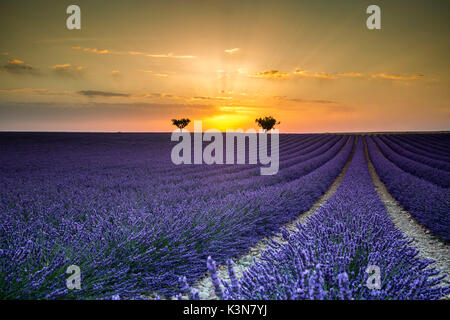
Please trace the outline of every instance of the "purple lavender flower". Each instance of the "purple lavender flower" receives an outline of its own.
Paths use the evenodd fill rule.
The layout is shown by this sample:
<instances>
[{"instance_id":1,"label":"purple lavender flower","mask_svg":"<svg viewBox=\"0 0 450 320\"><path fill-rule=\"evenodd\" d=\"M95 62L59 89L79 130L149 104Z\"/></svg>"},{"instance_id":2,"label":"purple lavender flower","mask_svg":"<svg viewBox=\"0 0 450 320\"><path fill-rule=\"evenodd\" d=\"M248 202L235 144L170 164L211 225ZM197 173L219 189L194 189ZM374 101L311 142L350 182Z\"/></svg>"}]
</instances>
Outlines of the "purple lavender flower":
<instances>
[{"instance_id":1,"label":"purple lavender flower","mask_svg":"<svg viewBox=\"0 0 450 320\"><path fill-rule=\"evenodd\" d=\"M216 263L211 257L212 256L208 256L207 261L207 267L210 275L211 281L214 287L215 291L215 293L219 299L223 298L223 292L222 290L220 281L217 274Z\"/></svg>"}]
</instances>

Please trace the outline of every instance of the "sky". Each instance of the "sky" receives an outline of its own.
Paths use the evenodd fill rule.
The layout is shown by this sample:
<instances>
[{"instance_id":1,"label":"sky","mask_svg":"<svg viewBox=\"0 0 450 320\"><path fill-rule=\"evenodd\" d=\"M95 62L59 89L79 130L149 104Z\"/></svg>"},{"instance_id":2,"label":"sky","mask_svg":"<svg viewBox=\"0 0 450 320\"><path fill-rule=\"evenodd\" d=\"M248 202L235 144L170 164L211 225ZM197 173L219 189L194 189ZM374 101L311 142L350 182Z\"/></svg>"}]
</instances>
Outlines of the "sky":
<instances>
[{"instance_id":1,"label":"sky","mask_svg":"<svg viewBox=\"0 0 450 320\"><path fill-rule=\"evenodd\" d=\"M364 1L346 0L285 1L183 0L146 1L142 0L48 1L17 0L0 2L0 131L85 131L130 132L172 131L171 118L186 118L203 121L203 129L243 129L256 128L255 117L272 116L281 121L280 132L333 132L450 130L449 53L450 2L417 0ZM375 3L381 7L381 30L369 30L366 26L366 7ZM66 8L73 3L81 8L81 30L68 30L66 26Z\"/></svg>"}]
</instances>

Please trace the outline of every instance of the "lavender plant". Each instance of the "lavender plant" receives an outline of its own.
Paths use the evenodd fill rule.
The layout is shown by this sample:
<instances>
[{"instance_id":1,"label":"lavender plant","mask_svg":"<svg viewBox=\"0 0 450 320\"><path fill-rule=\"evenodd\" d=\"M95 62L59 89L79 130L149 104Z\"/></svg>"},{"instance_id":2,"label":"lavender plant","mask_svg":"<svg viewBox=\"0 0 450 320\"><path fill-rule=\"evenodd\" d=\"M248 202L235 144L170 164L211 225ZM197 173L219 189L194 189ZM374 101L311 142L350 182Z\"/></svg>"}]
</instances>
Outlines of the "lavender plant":
<instances>
[{"instance_id":1,"label":"lavender plant","mask_svg":"<svg viewBox=\"0 0 450 320\"><path fill-rule=\"evenodd\" d=\"M178 278L185 273L189 283L202 276L207 269L203 262L211 254L221 263L231 257L239 255L263 237L272 234L279 227L310 207L330 185L342 169L352 149L352 142L340 136L298 135L287 135L280 140L281 159L286 163L279 173L285 178L272 180L246 175L251 166L174 166L170 160L169 134L94 134L3 134L0 138L1 152L0 199L1 240L0 261L0 294L3 299L96 299L118 297L122 299L137 298L143 294L156 291L163 295L171 295L178 291ZM66 268L74 263L81 269L81 290L68 290L66 286ZM208 185L203 184L202 175L209 176ZM297 155L289 154L292 147Z\"/></svg>"},{"instance_id":2,"label":"lavender plant","mask_svg":"<svg viewBox=\"0 0 450 320\"><path fill-rule=\"evenodd\" d=\"M438 299L450 292L450 286L442 287L437 286L444 276L439 276L437 271L430 266L433 261L417 258L418 250L410 246L409 242L393 224L375 190L369 174L365 157L363 141L359 139L355 154L342 183L336 192L328 201L305 225L298 224L296 233L283 232L285 243L272 241L271 247L263 253L261 260L253 264L244 273L238 284L233 285L223 281L225 289L223 296L227 299ZM365 272L368 265L380 266L381 273L381 288L370 290L366 284L369 275ZM218 275L212 275L216 284Z\"/></svg>"},{"instance_id":3,"label":"lavender plant","mask_svg":"<svg viewBox=\"0 0 450 320\"><path fill-rule=\"evenodd\" d=\"M378 150L372 139L367 139L368 151L372 162L378 174L388 190L397 201L419 222L429 229L432 233L448 242L450 239L450 189L440 187L403 171L383 156Z\"/></svg>"},{"instance_id":4,"label":"lavender plant","mask_svg":"<svg viewBox=\"0 0 450 320\"><path fill-rule=\"evenodd\" d=\"M216 262L204 263L208 256L214 257L218 264L228 263L230 282L226 284L216 278L217 293L225 299L250 297L259 298L411 298L437 298L443 291L426 291L434 283L430 278L433 271L423 271L428 262L415 259L415 251L404 246L400 234L385 221L375 198L359 193L343 192L341 197L325 207L328 213L323 213L303 232L303 225L295 235L284 234L289 243L285 248L273 243L272 251L265 254L260 267L254 265L241 281L236 278L230 258L241 255L262 238L270 235L308 209L326 191L342 170L354 147L354 137L335 135L280 135L280 172L274 176L260 176L256 165L195 165L175 166L170 160L170 136L166 134L25 134L2 133L0 139L0 299L138 299L152 291L167 296L182 293L192 299L199 299L199 292L188 287L207 272L214 273ZM436 219L431 216L438 204L443 209L437 225L448 234L448 204L445 189L431 195L437 202L425 199L424 191L409 203L419 208L425 220ZM369 262L379 263L388 281L381 292L365 292L363 286L367 275L360 269ZM66 286L66 268L74 263L81 269L81 290L69 290ZM373 161L383 180L397 176L399 168L387 165L383 175L384 158ZM364 187L367 183L364 173L352 174L347 189ZM434 136L432 143L443 157L445 140ZM402 192L419 192L394 183L390 190L405 188ZM406 182L414 186L417 178L408 174ZM373 159L377 156L369 140L369 150ZM413 275L401 280L407 267ZM354 209L348 204L355 200L361 209ZM423 211L420 201L434 210ZM290 289L293 283L298 283L296 291ZM403 197L416 197L409 193L404 193ZM424 144L419 138L414 144Z\"/></svg>"},{"instance_id":5,"label":"lavender plant","mask_svg":"<svg viewBox=\"0 0 450 320\"><path fill-rule=\"evenodd\" d=\"M409 159L398 154L387 145L379 137L374 137L373 139L384 156L394 164L404 171L443 188L447 188L450 187L450 172L445 171L431 167L425 164Z\"/></svg>"},{"instance_id":6,"label":"lavender plant","mask_svg":"<svg viewBox=\"0 0 450 320\"><path fill-rule=\"evenodd\" d=\"M392 136L380 136L380 140L381 139L393 150L399 154L403 156L416 161L427 165L434 168L444 170L450 173L450 165L448 161L438 160L431 157L420 154L416 148L412 147L408 150L405 146L405 144L394 140ZM415 150L411 152L410 150Z\"/></svg>"}]
</instances>

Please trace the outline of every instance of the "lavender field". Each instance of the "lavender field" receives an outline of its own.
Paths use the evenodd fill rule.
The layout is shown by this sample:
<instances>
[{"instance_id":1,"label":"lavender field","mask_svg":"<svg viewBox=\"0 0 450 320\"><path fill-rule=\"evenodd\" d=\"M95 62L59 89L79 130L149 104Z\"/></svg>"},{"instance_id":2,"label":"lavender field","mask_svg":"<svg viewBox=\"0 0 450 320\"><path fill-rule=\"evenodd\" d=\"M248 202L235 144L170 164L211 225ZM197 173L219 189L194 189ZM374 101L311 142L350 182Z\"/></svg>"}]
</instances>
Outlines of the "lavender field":
<instances>
[{"instance_id":1,"label":"lavender field","mask_svg":"<svg viewBox=\"0 0 450 320\"><path fill-rule=\"evenodd\" d=\"M441 254L448 251L450 239L450 134L394 134L372 135L322 134L280 134L280 170L273 176L260 176L260 165L174 165L171 160L172 143L168 133L133 134L129 133L0 133L0 299L139 299L179 297L203 298L197 287L198 280L210 275L215 297L225 299L439 299L450 294L448 257ZM424 249L411 241L404 229L392 221L390 210L380 197L370 172L371 165L390 195L428 237L444 248L433 255L444 262L438 265L420 254ZM269 240L268 249L238 277L232 265L266 236ZM304 224L298 223L293 233L282 227L303 215L325 195L336 180L340 183L335 191ZM81 269L82 287L78 290L68 290L66 268L76 264ZM372 290L365 285L370 275L365 271L369 265L380 266L382 287ZM217 268L228 264L229 279L221 279ZM426 252L435 252L434 245L427 244ZM275 238L280 231L283 239Z\"/></svg>"}]
</instances>

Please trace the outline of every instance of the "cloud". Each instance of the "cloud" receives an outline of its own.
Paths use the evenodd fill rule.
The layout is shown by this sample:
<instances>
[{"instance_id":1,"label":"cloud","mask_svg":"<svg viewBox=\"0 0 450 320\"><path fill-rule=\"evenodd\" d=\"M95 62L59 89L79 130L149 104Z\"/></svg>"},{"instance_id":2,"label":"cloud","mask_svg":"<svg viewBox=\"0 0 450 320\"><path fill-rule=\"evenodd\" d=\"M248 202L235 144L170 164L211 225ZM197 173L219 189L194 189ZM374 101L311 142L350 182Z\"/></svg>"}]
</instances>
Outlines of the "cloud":
<instances>
[{"instance_id":1,"label":"cloud","mask_svg":"<svg viewBox=\"0 0 450 320\"><path fill-rule=\"evenodd\" d=\"M340 72L336 73L337 76L342 77L360 77L364 76L360 73L352 72Z\"/></svg>"},{"instance_id":2,"label":"cloud","mask_svg":"<svg viewBox=\"0 0 450 320\"><path fill-rule=\"evenodd\" d=\"M255 74L250 76L250 77L259 78L278 79L285 79L289 77L289 73L276 70L271 70L269 71L259 72Z\"/></svg>"},{"instance_id":3,"label":"cloud","mask_svg":"<svg viewBox=\"0 0 450 320\"><path fill-rule=\"evenodd\" d=\"M70 43L83 41L84 42L88 41L90 42L94 41L105 40L104 38L96 38L78 37L65 37L61 38L54 38L40 39L32 43L42 43L46 44L61 43Z\"/></svg>"},{"instance_id":4,"label":"cloud","mask_svg":"<svg viewBox=\"0 0 450 320\"><path fill-rule=\"evenodd\" d=\"M143 55L146 53L135 51L128 51L128 54L133 55Z\"/></svg>"},{"instance_id":5,"label":"cloud","mask_svg":"<svg viewBox=\"0 0 450 320\"><path fill-rule=\"evenodd\" d=\"M162 73L154 72L151 70L140 69L137 71L142 72L148 73L154 76L161 77L168 77L169 75L169 73Z\"/></svg>"},{"instance_id":6,"label":"cloud","mask_svg":"<svg viewBox=\"0 0 450 320\"><path fill-rule=\"evenodd\" d=\"M173 95L172 94L160 93L145 93L147 94L139 95L134 95L137 97L153 98L160 99L185 99L185 97Z\"/></svg>"},{"instance_id":7,"label":"cloud","mask_svg":"<svg viewBox=\"0 0 450 320\"><path fill-rule=\"evenodd\" d=\"M297 69L292 72L282 72L277 70L273 70L269 71L259 72L250 76L250 77L257 78L282 79L288 79L286 78L293 79L303 78L320 79L335 79L347 77L356 78L362 78L364 74L355 72L338 72L334 73L316 72L310 72L305 70Z\"/></svg>"},{"instance_id":8,"label":"cloud","mask_svg":"<svg viewBox=\"0 0 450 320\"><path fill-rule=\"evenodd\" d=\"M87 52L90 52L98 54L104 54L111 53L111 51L107 49L88 48L87 47L75 46L74 46L73 45L72 49L79 50Z\"/></svg>"},{"instance_id":9,"label":"cloud","mask_svg":"<svg viewBox=\"0 0 450 320\"><path fill-rule=\"evenodd\" d=\"M322 72L318 73L317 72L313 73L308 72L304 70L300 70L298 69L291 73L279 71L277 70L273 70L261 72L259 72L250 76L251 77L256 78L279 79L286 79L290 78L292 79L300 77L305 78L328 79L336 79L335 75L327 74Z\"/></svg>"},{"instance_id":10,"label":"cloud","mask_svg":"<svg viewBox=\"0 0 450 320\"><path fill-rule=\"evenodd\" d=\"M25 93L29 92L38 93L46 93L50 90L46 89L42 89L28 88L14 88L12 89L0 89L0 93Z\"/></svg>"},{"instance_id":11,"label":"cloud","mask_svg":"<svg viewBox=\"0 0 450 320\"><path fill-rule=\"evenodd\" d=\"M39 88L13 88L11 89L0 89L0 93L15 93L24 94L22 93L37 95L70 95L74 94L74 91L66 90L54 90Z\"/></svg>"},{"instance_id":12,"label":"cloud","mask_svg":"<svg viewBox=\"0 0 450 320\"><path fill-rule=\"evenodd\" d=\"M382 73L378 74L373 74L371 77L375 79L377 78L382 79L390 80L405 81L418 80L424 77L424 75L422 74L418 74L410 76L394 75L393 75Z\"/></svg>"},{"instance_id":13,"label":"cloud","mask_svg":"<svg viewBox=\"0 0 450 320\"><path fill-rule=\"evenodd\" d=\"M191 101L191 98L164 93L122 93L105 91L93 90L84 90L76 92L77 94L90 97L123 97L132 99L136 99L140 100L141 98L145 98L163 100L178 100Z\"/></svg>"},{"instance_id":14,"label":"cloud","mask_svg":"<svg viewBox=\"0 0 450 320\"><path fill-rule=\"evenodd\" d=\"M148 73L153 73L153 71L152 70L140 69L136 71Z\"/></svg>"},{"instance_id":15,"label":"cloud","mask_svg":"<svg viewBox=\"0 0 450 320\"><path fill-rule=\"evenodd\" d=\"M155 73L154 76L163 77L168 77L169 75L165 73Z\"/></svg>"},{"instance_id":16,"label":"cloud","mask_svg":"<svg viewBox=\"0 0 450 320\"><path fill-rule=\"evenodd\" d=\"M0 68L4 70L5 71L14 74L19 74L23 75L27 74L32 75L37 75L40 73L35 68L28 64L27 64L20 60L16 59L10 59L7 64L6 64Z\"/></svg>"},{"instance_id":17,"label":"cloud","mask_svg":"<svg viewBox=\"0 0 450 320\"><path fill-rule=\"evenodd\" d=\"M101 55L106 54L130 55L140 55L153 58L159 58L182 59L192 59L196 58L196 56L190 55L177 55L171 52L170 52L166 54L151 54L139 51L119 51L107 49L105 49L89 48L80 46L73 46L72 49L77 50L99 54Z\"/></svg>"},{"instance_id":18,"label":"cloud","mask_svg":"<svg viewBox=\"0 0 450 320\"><path fill-rule=\"evenodd\" d=\"M123 77L121 72L118 70L112 70L111 73L112 78L116 80L118 80L122 78Z\"/></svg>"},{"instance_id":19,"label":"cloud","mask_svg":"<svg viewBox=\"0 0 450 320\"><path fill-rule=\"evenodd\" d=\"M142 98L167 99L175 99L190 100L190 98L164 93L138 93L134 94L126 93L120 93L104 91L94 90L73 91L69 90L55 90L40 88L12 88L10 89L0 89L0 94L5 94L12 93L23 94L23 93L39 95L81 95L91 97L99 96L100 97L119 97Z\"/></svg>"},{"instance_id":20,"label":"cloud","mask_svg":"<svg viewBox=\"0 0 450 320\"><path fill-rule=\"evenodd\" d=\"M186 102L200 101L204 101L205 103L208 101L229 101L233 99L232 97L228 96L182 96L164 93L148 93L144 94L136 94L130 95L130 97L139 98L143 98L166 99L173 99L182 100Z\"/></svg>"},{"instance_id":21,"label":"cloud","mask_svg":"<svg viewBox=\"0 0 450 320\"><path fill-rule=\"evenodd\" d=\"M234 54L240 51L240 48L235 48L231 49L228 49L224 50L224 52L230 54Z\"/></svg>"},{"instance_id":22,"label":"cloud","mask_svg":"<svg viewBox=\"0 0 450 320\"><path fill-rule=\"evenodd\" d=\"M81 77L83 75L84 69L82 66L73 66L70 64L63 64L59 65L55 65L51 67L50 67L55 75L62 77L66 77L73 78Z\"/></svg>"},{"instance_id":23,"label":"cloud","mask_svg":"<svg viewBox=\"0 0 450 320\"><path fill-rule=\"evenodd\" d=\"M94 49L96 48L92 49L91 48L91 52L99 54L104 54L109 53L109 50L105 49L102 50L98 49Z\"/></svg>"},{"instance_id":24,"label":"cloud","mask_svg":"<svg viewBox=\"0 0 450 320\"><path fill-rule=\"evenodd\" d=\"M252 106L247 106L243 105L235 106L231 105L229 106L220 106L219 109L220 111L230 113L254 113L260 110L261 108L262 107Z\"/></svg>"},{"instance_id":25,"label":"cloud","mask_svg":"<svg viewBox=\"0 0 450 320\"><path fill-rule=\"evenodd\" d=\"M196 56L188 55L176 55L170 52L171 53L163 54L146 54L147 57L158 58L165 58L182 59L192 59L196 58Z\"/></svg>"},{"instance_id":26,"label":"cloud","mask_svg":"<svg viewBox=\"0 0 450 320\"><path fill-rule=\"evenodd\" d=\"M120 93L103 91L88 90L84 90L82 91L78 91L77 93L85 96L92 97L98 96L103 97L128 97L131 95L129 94Z\"/></svg>"},{"instance_id":27,"label":"cloud","mask_svg":"<svg viewBox=\"0 0 450 320\"><path fill-rule=\"evenodd\" d=\"M328 100L319 100L321 99L316 100L312 100L296 98L289 98L286 96L274 96L274 98L278 100L292 102L305 103L324 104L336 104L339 102Z\"/></svg>"},{"instance_id":28,"label":"cloud","mask_svg":"<svg viewBox=\"0 0 450 320\"><path fill-rule=\"evenodd\" d=\"M221 101L230 100L232 99L232 97L226 96L221 97L221 96L216 97L206 96L194 96L196 97L192 97L190 100L194 101L197 100L217 100Z\"/></svg>"},{"instance_id":29,"label":"cloud","mask_svg":"<svg viewBox=\"0 0 450 320\"><path fill-rule=\"evenodd\" d=\"M312 78L323 79L335 79L336 77L330 74L322 73L324 72L316 73L318 72L311 73L304 70L297 70L299 69L295 70L294 75L300 77Z\"/></svg>"},{"instance_id":30,"label":"cloud","mask_svg":"<svg viewBox=\"0 0 450 320\"><path fill-rule=\"evenodd\" d=\"M292 80L300 78L321 79L327 80L328 79L356 78L364 80L377 79L397 81L404 81L406 85L407 81L421 80L424 76L423 74L405 75L400 75L383 73L368 75L364 75L363 73L355 72L336 72L332 73L318 72L310 72L305 70L297 69L293 72L282 72L277 70L273 70L261 72L248 76L255 78L280 79L292 79Z\"/></svg>"}]
</instances>

